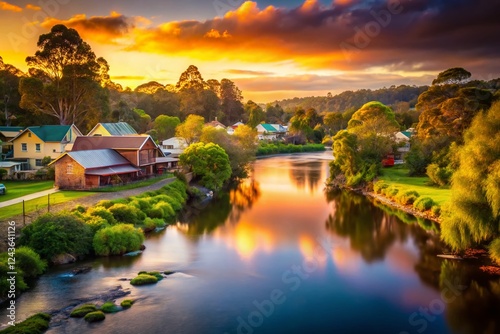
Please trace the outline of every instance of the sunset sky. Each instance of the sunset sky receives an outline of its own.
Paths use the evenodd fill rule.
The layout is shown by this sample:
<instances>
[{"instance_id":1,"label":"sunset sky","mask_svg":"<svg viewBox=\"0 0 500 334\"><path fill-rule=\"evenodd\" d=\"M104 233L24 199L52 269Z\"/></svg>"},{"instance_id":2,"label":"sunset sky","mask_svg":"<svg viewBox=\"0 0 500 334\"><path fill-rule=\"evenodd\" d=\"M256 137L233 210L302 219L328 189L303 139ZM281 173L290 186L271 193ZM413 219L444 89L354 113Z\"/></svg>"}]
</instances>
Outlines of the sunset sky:
<instances>
[{"instance_id":1,"label":"sunset sky","mask_svg":"<svg viewBox=\"0 0 500 334\"><path fill-rule=\"evenodd\" d=\"M76 29L97 55L104 57L110 63L112 80L133 89L140 84L155 80L163 84L175 84L183 71L191 64L197 65L205 80L229 78L240 87L246 100L266 102L284 98L323 95L364 88L379 88L402 84L429 84L440 71L452 67L463 67L472 72L475 78L489 80L500 76L500 45L498 35L500 28L500 2L489 0L392 0L276 1L194 0L173 1L147 0L138 1L128 0L113 1L97 0L0 0L1 40L0 54L4 61L26 71L25 57L35 53L38 36L49 31L53 25L60 23Z\"/></svg>"}]
</instances>

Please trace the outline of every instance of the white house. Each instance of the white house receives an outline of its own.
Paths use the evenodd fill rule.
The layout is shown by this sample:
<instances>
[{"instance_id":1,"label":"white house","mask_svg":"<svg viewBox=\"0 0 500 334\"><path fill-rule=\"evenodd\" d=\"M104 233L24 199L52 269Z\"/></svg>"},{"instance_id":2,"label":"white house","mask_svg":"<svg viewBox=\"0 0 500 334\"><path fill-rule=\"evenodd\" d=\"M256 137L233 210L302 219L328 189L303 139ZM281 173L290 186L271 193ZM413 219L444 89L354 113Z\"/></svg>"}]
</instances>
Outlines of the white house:
<instances>
[{"instance_id":1,"label":"white house","mask_svg":"<svg viewBox=\"0 0 500 334\"><path fill-rule=\"evenodd\" d=\"M180 137L173 137L166 140L164 140L160 146L161 149L166 156L173 157L177 157L184 152L184 149L188 147L188 145L185 139Z\"/></svg>"}]
</instances>

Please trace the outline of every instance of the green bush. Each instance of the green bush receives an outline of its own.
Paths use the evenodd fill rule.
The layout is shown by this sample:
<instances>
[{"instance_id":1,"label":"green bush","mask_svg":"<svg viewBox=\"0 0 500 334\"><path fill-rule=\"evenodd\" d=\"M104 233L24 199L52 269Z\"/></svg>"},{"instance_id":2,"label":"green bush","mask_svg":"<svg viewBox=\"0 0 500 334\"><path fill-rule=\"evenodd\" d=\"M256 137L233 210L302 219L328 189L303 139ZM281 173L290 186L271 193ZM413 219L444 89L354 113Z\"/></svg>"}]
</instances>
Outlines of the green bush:
<instances>
[{"instance_id":1,"label":"green bush","mask_svg":"<svg viewBox=\"0 0 500 334\"><path fill-rule=\"evenodd\" d=\"M105 314L101 311L94 311L96 312L91 312L85 315L84 320L88 322L94 322L103 321L105 318Z\"/></svg>"},{"instance_id":2,"label":"green bush","mask_svg":"<svg viewBox=\"0 0 500 334\"><path fill-rule=\"evenodd\" d=\"M123 300L120 305L124 308L124 309L129 308L133 305L134 301L135 300Z\"/></svg>"},{"instance_id":3,"label":"green bush","mask_svg":"<svg viewBox=\"0 0 500 334\"><path fill-rule=\"evenodd\" d=\"M120 224L102 229L97 232L94 237L93 244L95 252L98 255L104 256L115 255L121 255L130 252L139 250L144 240L144 235L141 229L136 228L128 224Z\"/></svg>"},{"instance_id":4,"label":"green bush","mask_svg":"<svg viewBox=\"0 0 500 334\"><path fill-rule=\"evenodd\" d=\"M115 204L108 209L113 215L113 216L118 222L123 223L136 224L140 223L140 219L139 219L138 215L140 211L135 207L126 205L127 204L123 204L117 203L119 204Z\"/></svg>"},{"instance_id":5,"label":"green bush","mask_svg":"<svg viewBox=\"0 0 500 334\"><path fill-rule=\"evenodd\" d=\"M16 269L22 271L24 277L32 278L41 275L45 271L47 267L47 263L43 260L40 257L34 250L26 246L22 246L17 248L15 253L16 265Z\"/></svg>"},{"instance_id":6,"label":"green bush","mask_svg":"<svg viewBox=\"0 0 500 334\"><path fill-rule=\"evenodd\" d=\"M147 200L142 198L136 198L131 201L127 204L133 206L142 211L145 212L150 209L152 208L152 207L151 203Z\"/></svg>"},{"instance_id":7,"label":"green bush","mask_svg":"<svg viewBox=\"0 0 500 334\"><path fill-rule=\"evenodd\" d=\"M161 202L156 204L155 204L154 208L157 209L162 210L163 214L163 218L165 218L166 219L175 217L175 212L170 204L165 202Z\"/></svg>"},{"instance_id":8,"label":"green bush","mask_svg":"<svg viewBox=\"0 0 500 334\"><path fill-rule=\"evenodd\" d=\"M71 312L70 317L78 318L82 318L87 314L91 312L94 312L98 310L96 306L92 304L87 304L77 307Z\"/></svg>"},{"instance_id":9,"label":"green bush","mask_svg":"<svg viewBox=\"0 0 500 334\"><path fill-rule=\"evenodd\" d=\"M437 217L439 217L441 214L441 207L438 205L433 205L431 209L432 214Z\"/></svg>"},{"instance_id":10,"label":"green bush","mask_svg":"<svg viewBox=\"0 0 500 334\"><path fill-rule=\"evenodd\" d=\"M399 203L403 205L410 205L414 203L420 196L418 192L411 190L406 190L408 191L403 191L398 193L395 198L395 200Z\"/></svg>"},{"instance_id":11,"label":"green bush","mask_svg":"<svg viewBox=\"0 0 500 334\"><path fill-rule=\"evenodd\" d=\"M163 210L158 208L153 208L147 211L147 216L150 218L156 219L160 219L163 218Z\"/></svg>"},{"instance_id":12,"label":"green bush","mask_svg":"<svg viewBox=\"0 0 500 334\"><path fill-rule=\"evenodd\" d=\"M433 183L437 185L442 187L443 186L449 185L453 172L448 168L446 167L439 167L439 165L435 164L431 164L427 166L426 173Z\"/></svg>"},{"instance_id":13,"label":"green bush","mask_svg":"<svg viewBox=\"0 0 500 334\"><path fill-rule=\"evenodd\" d=\"M90 253L92 249L92 229L83 220L68 212L62 212L55 214L49 213L39 217L31 224L22 229L19 244L27 246L35 250L42 258L50 260L56 255L67 253L77 256L86 255Z\"/></svg>"},{"instance_id":14,"label":"green bush","mask_svg":"<svg viewBox=\"0 0 500 334\"><path fill-rule=\"evenodd\" d=\"M103 206L94 206L96 207L89 208L86 213L86 216L93 217L100 217L106 220L108 224L113 225L117 223L117 220L114 218L113 213Z\"/></svg>"},{"instance_id":15,"label":"green bush","mask_svg":"<svg viewBox=\"0 0 500 334\"><path fill-rule=\"evenodd\" d=\"M97 231L110 226L107 221L107 220L97 216L87 216L85 221L88 226L92 229L94 236Z\"/></svg>"},{"instance_id":16,"label":"green bush","mask_svg":"<svg viewBox=\"0 0 500 334\"><path fill-rule=\"evenodd\" d=\"M400 189L394 186L390 186L390 187L386 189L385 194L387 197L391 198L395 198L397 194L398 194Z\"/></svg>"},{"instance_id":17,"label":"green bush","mask_svg":"<svg viewBox=\"0 0 500 334\"><path fill-rule=\"evenodd\" d=\"M100 310L105 313L115 313L121 310L120 309L113 301L107 301L109 302L105 302L101 307Z\"/></svg>"},{"instance_id":18,"label":"green bush","mask_svg":"<svg viewBox=\"0 0 500 334\"><path fill-rule=\"evenodd\" d=\"M99 201L96 205L97 206L101 206L107 209L108 209L115 204L111 201L109 200L103 200Z\"/></svg>"},{"instance_id":19,"label":"green bush","mask_svg":"<svg viewBox=\"0 0 500 334\"><path fill-rule=\"evenodd\" d=\"M424 211L430 210L436 203L430 198L428 197L419 197L414 203L414 208L418 210L423 212Z\"/></svg>"},{"instance_id":20,"label":"green bush","mask_svg":"<svg viewBox=\"0 0 500 334\"><path fill-rule=\"evenodd\" d=\"M379 180L373 184L373 191L378 194L381 194L383 190L388 188L390 186L382 180Z\"/></svg>"},{"instance_id":21,"label":"green bush","mask_svg":"<svg viewBox=\"0 0 500 334\"><path fill-rule=\"evenodd\" d=\"M74 207L71 211L72 212L77 212L82 213L82 214L86 212L87 209L83 206L82 205L78 205Z\"/></svg>"},{"instance_id":22,"label":"green bush","mask_svg":"<svg viewBox=\"0 0 500 334\"><path fill-rule=\"evenodd\" d=\"M499 266L500 264L500 238L496 238L489 246L489 252L491 259L497 263Z\"/></svg>"},{"instance_id":23,"label":"green bush","mask_svg":"<svg viewBox=\"0 0 500 334\"><path fill-rule=\"evenodd\" d=\"M133 279L132 279L130 283L133 285L139 286L143 285L154 284L158 282L158 281L157 277L150 275L145 274L141 274L139 275Z\"/></svg>"},{"instance_id":24,"label":"green bush","mask_svg":"<svg viewBox=\"0 0 500 334\"><path fill-rule=\"evenodd\" d=\"M51 315L43 313L38 313L28 318L22 322L18 323L14 326L8 327L0 332L3 334L41 334L45 332L49 328L49 324L51 319Z\"/></svg>"}]
</instances>

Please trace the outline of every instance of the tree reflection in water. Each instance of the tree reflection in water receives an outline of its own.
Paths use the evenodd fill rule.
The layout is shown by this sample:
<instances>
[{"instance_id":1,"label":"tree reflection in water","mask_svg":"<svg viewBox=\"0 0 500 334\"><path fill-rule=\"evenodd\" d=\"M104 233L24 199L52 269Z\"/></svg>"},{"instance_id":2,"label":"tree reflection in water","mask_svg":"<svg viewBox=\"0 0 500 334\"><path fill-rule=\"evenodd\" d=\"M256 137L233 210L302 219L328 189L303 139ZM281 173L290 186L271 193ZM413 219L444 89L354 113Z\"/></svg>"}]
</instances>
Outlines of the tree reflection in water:
<instances>
[{"instance_id":1,"label":"tree reflection in water","mask_svg":"<svg viewBox=\"0 0 500 334\"><path fill-rule=\"evenodd\" d=\"M290 160L289 173L290 179L295 186L299 189L303 189L307 187L310 192L314 192L318 187L322 178L322 169L323 161L311 161L309 160L305 161L297 159Z\"/></svg>"},{"instance_id":2,"label":"tree reflection in water","mask_svg":"<svg viewBox=\"0 0 500 334\"><path fill-rule=\"evenodd\" d=\"M181 218L181 222L187 226L181 230L187 235L197 240L202 235L211 233L220 226L227 222L234 223L238 221L241 214L252 207L258 200L261 194L259 183L251 179L247 179L236 185L228 191L217 193L216 197L211 200L201 209L197 209L195 205L188 208L188 213Z\"/></svg>"}]
</instances>

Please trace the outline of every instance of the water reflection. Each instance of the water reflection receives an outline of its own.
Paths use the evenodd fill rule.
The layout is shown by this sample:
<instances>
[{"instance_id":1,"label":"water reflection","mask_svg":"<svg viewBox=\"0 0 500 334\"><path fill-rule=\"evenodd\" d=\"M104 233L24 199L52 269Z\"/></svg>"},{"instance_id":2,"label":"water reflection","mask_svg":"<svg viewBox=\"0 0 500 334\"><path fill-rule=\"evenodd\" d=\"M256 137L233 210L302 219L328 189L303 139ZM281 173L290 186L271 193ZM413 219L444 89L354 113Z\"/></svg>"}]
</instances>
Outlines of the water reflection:
<instances>
[{"instance_id":1,"label":"water reflection","mask_svg":"<svg viewBox=\"0 0 500 334\"><path fill-rule=\"evenodd\" d=\"M295 159L290 160L289 171L290 179L295 186L299 189L306 189L310 192L314 192L317 190L321 180L322 180L322 169L321 169L323 162L319 161L313 161L301 159L300 156Z\"/></svg>"}]
</instances>

